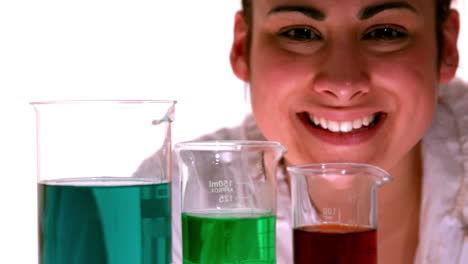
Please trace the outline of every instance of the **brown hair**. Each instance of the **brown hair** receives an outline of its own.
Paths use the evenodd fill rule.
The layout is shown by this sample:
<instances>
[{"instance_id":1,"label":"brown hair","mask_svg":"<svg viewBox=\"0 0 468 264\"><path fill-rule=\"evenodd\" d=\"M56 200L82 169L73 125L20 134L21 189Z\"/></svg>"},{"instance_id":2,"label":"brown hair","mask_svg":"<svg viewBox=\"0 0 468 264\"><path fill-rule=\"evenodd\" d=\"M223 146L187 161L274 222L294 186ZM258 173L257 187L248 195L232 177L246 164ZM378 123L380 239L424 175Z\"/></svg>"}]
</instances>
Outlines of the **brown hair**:
<instances>
[{"instance_id":1,"label":"brown hair","mask_svg":"<svg viewBox=\"0 0 468 264\"><path fill-rule=\"evenodd\" d=\"M436 8L435 7L436 30L436 38L438 50L438 58L439 64L441 59L443 47L443 23L447 20L450 10L452 0L435 0ZM247 41L247 45L248 49L246 54L249 55L250 50L251 36L251 32L250 28L252 23L253 18L252 11L252 0L242 0L242 9L244 16L244 18L249 28L249 31Z\"/></svg>"}]
</instances>

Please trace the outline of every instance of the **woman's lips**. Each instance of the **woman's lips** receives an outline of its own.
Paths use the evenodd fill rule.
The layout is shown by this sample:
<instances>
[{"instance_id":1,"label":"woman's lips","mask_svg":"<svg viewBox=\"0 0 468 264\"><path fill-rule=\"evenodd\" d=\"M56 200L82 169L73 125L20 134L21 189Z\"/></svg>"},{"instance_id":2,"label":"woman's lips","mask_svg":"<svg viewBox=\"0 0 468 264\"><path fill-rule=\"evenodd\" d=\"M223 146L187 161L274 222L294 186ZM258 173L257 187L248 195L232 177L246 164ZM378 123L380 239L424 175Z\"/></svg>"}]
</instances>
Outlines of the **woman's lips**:
<instances>
[{"instance_id":1,"label":"woman's lips","mask_svg":"<svg viewBox=\"0 0 468 264\"><path fill-rule=\"evenodd\" d=\"M387 114L380 112L373 114L373 120L366 125L356 126L360 128L346 129L336 129L341 125L345 125L347 122L337 122L331 121L323 123L319 121L311 115L304 112L297 115L306 128L310 133L319 139L327 143L335 145L354 145L363 143L371 139L377 132L384 122L387 116ZM332 127L329 126L333 123Z\"/></svg>"}]
</instances>

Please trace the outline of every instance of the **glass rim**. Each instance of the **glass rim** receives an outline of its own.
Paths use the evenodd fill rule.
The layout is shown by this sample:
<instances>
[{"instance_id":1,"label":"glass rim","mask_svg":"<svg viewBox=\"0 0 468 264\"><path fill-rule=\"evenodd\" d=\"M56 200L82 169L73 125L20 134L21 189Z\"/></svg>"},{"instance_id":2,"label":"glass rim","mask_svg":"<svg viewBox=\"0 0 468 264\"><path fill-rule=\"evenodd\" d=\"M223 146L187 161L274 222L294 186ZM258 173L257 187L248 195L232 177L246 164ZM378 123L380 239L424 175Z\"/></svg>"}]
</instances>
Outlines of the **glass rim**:
<instances>
[{"instance_id":1,"label":"glass rim","mask_svg":"<svg viewBox=\"0 0 468 264\"><path fill-rule=\"evenodd\" d=\"M370 164L364 163L342 162L338 162L334 163L330 162L331 163L315 163L295 165L287 167L287 171L293 173L301 174L308 173L323 173L329 171L338 171L342 172L343 169L356 170L373 171L378 173L384 181L392 181L393 177L385 170L377 166ZM346 175L348 173L344 172L342 175Z\"/></svg>"},{"instance_id":2,"label":"glass rim","mask_svg":"<svg viewBox=\"0 0 468 264\"><path fill-rule=\"evenodd\" d=\"M121 99L115 99L103 100L100 99L96 100L55 100L37 101L33 101L28 103L33 106L48 105L68 105L89 104L175 104L178 102L175 100L164 100L142 99L127 99L129 100Z\"/></svg>"},{"instance_id":3,"label":"glass rim","mask_svg":"<svg viewBox=\"0 0 468 264\"><path fill-rule=\"evenodd\" d=\"M174 149L177 151L186 150L198 150L202 151L205 150L210 151L217 150L215 151L222 150L228 151L231 150L238 150L252 148L274 148L279 149L285 153L286 149L281 143L274 141L248 140L214 140L212 141L189 141L179 142L174 145Z\"/></svg>"}]
</instances>

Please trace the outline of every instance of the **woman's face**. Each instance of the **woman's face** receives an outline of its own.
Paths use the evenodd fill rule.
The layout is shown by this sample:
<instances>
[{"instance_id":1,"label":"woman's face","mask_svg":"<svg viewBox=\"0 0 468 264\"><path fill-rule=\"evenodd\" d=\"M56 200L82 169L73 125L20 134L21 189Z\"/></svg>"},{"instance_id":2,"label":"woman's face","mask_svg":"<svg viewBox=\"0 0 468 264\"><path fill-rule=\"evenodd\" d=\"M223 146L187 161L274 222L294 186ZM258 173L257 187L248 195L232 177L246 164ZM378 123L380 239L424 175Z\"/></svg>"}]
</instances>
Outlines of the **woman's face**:
<instances>
[{"instance_id":1,"label":"woman's face","mask_svg":"<svg viewBox=\"0 0 468 264\"><path fill-rule=\"evenodd\" d=\"M231 55L234 69L237 75L250 83L253 112L259 127L267 139L283 143L289 149L286 158L289 164L324 162L364 162L390 169L417 144L430 124L434 114L439 78L450 79L454 73L441 73L437 58L434 1L420 0L387 1L382 0L254 0L251 33L250 57ZM233 50L240 54L247 49L241 43L246 34L245 27L237 25Z\"/></svg>"}]
</instances>

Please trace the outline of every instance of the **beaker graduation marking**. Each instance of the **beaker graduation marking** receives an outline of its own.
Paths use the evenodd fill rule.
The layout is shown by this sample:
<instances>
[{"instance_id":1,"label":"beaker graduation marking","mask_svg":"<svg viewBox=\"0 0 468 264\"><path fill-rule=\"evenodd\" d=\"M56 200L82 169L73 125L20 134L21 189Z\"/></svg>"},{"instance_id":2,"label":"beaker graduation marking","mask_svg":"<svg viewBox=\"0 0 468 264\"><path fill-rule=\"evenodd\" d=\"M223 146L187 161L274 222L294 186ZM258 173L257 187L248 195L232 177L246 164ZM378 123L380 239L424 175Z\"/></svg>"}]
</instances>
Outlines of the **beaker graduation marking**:
<instances>
[{"instance_id":1,"label":"beaker graduation marking","mask_svg":"<svg viewBox=\"0 0 468 264\"><path fill-rule=\"evenodd\" d=\"M209 180L208 183L210 190L211 193L215 193L219 194L218 201L220 203L224 203L231 202L233 201L233 197L231 193L233 192L233 189L232 184L233 186L232 180L223 180L213 181Z\"/></svg>"},{"instance_id":2,"label":"beaker graduation marking","mask_svg":"<svg viewBox=\"0 0 468 264\"><path fill-rule=\"evenodd\" d=\"M340 222L341 220L341 209L339 208L323 208L323 216L324 220L329 221L336 221Z\"/></svg>"}]
</instances>

